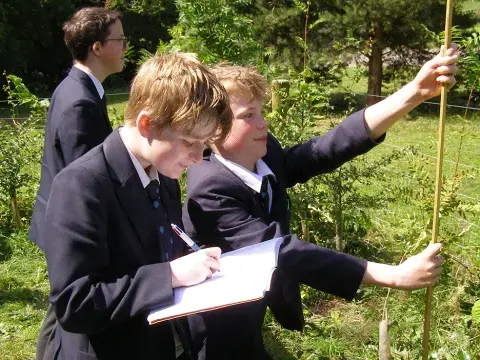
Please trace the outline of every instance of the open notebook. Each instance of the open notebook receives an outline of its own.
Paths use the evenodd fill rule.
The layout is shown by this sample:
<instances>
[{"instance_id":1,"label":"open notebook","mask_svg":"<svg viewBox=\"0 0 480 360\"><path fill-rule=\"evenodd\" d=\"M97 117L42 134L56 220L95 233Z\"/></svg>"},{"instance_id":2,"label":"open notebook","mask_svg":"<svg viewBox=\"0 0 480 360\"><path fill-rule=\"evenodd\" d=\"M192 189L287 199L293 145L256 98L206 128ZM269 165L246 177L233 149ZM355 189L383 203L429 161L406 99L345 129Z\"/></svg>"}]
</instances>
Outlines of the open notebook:
<instances>
[{"instance_id":1,"label":"open notebook","mask_svg":"<svg viewBox=\"0 0 480 360\"><path fill-rule=\"evenodd\" d=\"M269 289L272 274L277 264L278 253L283 237L270 240L220 255L220 272L215 273L211 278L195 286L176 288L174 292L174 304L170 306L150 312L147 318L149 325L180 317L261 299Z\"/></svg>"}]
</instances>

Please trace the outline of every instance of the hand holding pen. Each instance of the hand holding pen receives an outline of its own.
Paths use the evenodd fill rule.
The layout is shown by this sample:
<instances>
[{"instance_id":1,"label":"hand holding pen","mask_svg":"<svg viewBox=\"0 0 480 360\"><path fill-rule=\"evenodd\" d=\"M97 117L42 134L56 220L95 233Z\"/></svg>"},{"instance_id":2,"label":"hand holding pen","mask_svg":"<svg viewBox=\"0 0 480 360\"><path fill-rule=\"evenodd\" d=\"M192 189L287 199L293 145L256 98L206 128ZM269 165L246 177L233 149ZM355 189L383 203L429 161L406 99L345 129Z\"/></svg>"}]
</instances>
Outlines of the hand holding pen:
<instances>
[{"instance_id":1,"label":"hand holding pen","mask_svg":"<svg viewBox=\"0 0 480 360\"><path fill-rule=\"evenodd\" d=\"M199 251L200 249L200 247L177 225L172 223L171 225L172 229L188 246L195 251Z\"/></svg>"},{"instance_id":2,"label":"hand holding pen","mask_svg":"<svg viewBox=\"0 0 480 360\"><path fill-rule=\"evenodd\" d=\"M172 277L172 287L189 286L197 284L212 276L215 272L220 271L220 265L219 261L221 252L221 249L217 247L202 249L185 234L180 227L172 223L172 229L188 246L194 250L194 252L176 259L170 262L170 265Z\"/></svg>"}]
</instances>

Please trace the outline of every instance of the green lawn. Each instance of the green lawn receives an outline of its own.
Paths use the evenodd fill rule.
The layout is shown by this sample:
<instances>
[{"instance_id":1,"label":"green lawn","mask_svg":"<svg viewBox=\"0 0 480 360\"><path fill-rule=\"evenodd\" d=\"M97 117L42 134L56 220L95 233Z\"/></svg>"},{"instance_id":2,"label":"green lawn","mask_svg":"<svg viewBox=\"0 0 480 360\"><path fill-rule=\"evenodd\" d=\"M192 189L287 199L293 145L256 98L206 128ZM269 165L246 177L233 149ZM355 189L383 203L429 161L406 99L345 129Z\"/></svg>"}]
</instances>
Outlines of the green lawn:
<instances>
[{"instance_id":1,"label":"green lawn","mask_svg":"<svg viewBox=\"0 0 480 360\"><path fill-rule=\"evenodd\" d=\"M463 6L465 10L471 11L475 11L480 9L480 1L472 0L468 0L470 1L465 1Z\"/></svg>"},{"instance_id":2,"label":"green lawn","mask_svg":"<svg viewBox=\"0 0 480 360\"><path fill-rule=\"evenodd\" d=\"M22 232L18 236L14 236L8 239L9 249L2 248L4 261L0 261L0 360L7 360L16 359L20 360L35 359L35 348L39 329L44 316L48 302L48 280L45 260L43 254L30 242L26 240L26 233Z\"/></svg>"},{"instance_id":3,"label":"green lawn","mask_svg":"<svg viewBox=\"0 0 480 360\"><path fill-rule=\"evenodd\" d=\"M351 303L338 300L324 302L325 296L318 296L316 300L308 302L308 306L305 310L307 325L303 333L289 332L280 328L271 318L266 319L264 332L267 345L277 360L303 359L377 359L378 337L378 323L381 319L386 290L365 288L358 300ZM47 303L48 282L44 258L40 251L27 241L25 231L8 239L9 246L0 247L0 360L22 360L34 358L36 336L45 312ZM462 309L463 304L474 298L466 292L466 272L459 266L456 271L445 277L436 289L433 304L432 343L439 359L462 359L458 354L467 350L472 359L480 358L480 325L472 324ZM424 291L407 292L393 291L388 300L389 317L392 323L391 335L392 345L396 350L394 359L411 359L418 358L421 341ZM467 123L455 117L449 116L446 127L445 156L445 172L447 176L452 173L461 134L465 132L460 159L460 168L473 176L463 183L458 191L467 196L480 199L480 151L478 136L480 132L480 119L474 119ZM399 147L414 145L424 154L434 157L436 153L437 125L437 115L405 119L394 126L384 143L366 157L372 160ZM372 214L378 222L369 234L371 245L375 247L385 234L394 230L383 223L395 223L399 218L409 215L409 207L393 205L389 208ZM480 260L480 245L476 234L480 234L480 228L473 227L461 244L469 251L461 259L474 268L475 263L470 259ZM124 111L126 96L109 96L109 111L112 118ZM393 183L407 176L404 172L408 165L400 161L387 170ZM368 191L385 191L373 183ZM480 218L468 217L469 221L480 226ZM433 163L434 159L425 156L425 163ZM433 173L435 167L428 165L429 171Z\"/></svg>"}]
</instances>

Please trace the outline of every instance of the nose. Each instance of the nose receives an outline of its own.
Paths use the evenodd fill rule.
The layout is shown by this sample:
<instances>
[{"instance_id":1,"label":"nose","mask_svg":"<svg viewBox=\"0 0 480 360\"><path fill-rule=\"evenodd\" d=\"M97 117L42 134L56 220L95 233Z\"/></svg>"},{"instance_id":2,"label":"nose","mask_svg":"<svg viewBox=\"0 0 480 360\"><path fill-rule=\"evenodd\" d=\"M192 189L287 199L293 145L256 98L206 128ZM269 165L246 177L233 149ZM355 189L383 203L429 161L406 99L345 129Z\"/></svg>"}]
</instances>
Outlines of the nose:
<instances>
[{"instance_id":1,"label":"nose","mask_svg":"<svg viewBox=\"0 0 480 360\"><path fill-rule=\"evenodd\" d=\"M203 155L204 145L202 144L195 144L190 156L192 160L195 164L201 163L203 159Z\"/></svg>"},{"instance_id":2,"label":"nose","mask_svg":"<svg viewBox=\"0 0 480 360\"><path fill-rule=\"evenodd\" d=\"M257 127L260 129L265 129L263 128L268 127L268 123L263 116L260 116L259 119Z\"/></svg>"}]
</instances>

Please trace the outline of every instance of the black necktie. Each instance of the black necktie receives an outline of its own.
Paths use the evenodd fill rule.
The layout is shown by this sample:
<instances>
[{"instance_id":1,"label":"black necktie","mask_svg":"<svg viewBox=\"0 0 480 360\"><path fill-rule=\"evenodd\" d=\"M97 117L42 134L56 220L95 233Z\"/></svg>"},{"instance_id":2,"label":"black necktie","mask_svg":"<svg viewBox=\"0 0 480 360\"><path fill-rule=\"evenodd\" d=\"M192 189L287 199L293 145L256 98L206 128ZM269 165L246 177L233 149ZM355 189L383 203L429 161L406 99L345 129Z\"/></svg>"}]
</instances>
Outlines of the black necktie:
<instances>
[{"instance_id":1,"label":"black necktie","mask_svg":"<svg viewBox=\"0 0 480 360\"><path fill-rule=\"evenodd\" d=\"M268 185L268 180L267 175L263 177L259 195L261 204L265 212L268 213L269 211L269 204Z\"/></svg>"},{"instance_id":2,"label":"black necktie","mask_svg":"<svg viewBox=\"0 0 480 360\"><path fill-rule=\"evenodd\" d=\"M150 182L145 188L148 196L153 206L157 211L159 216L157 218L157 224L159 228L161 248L166 262L172 260L173 248L173 241L172 234L170 230L166 211L161 202L161 196L160 198L161 189L159 181L155 179L150 181ZM181 320L171 320L173 330L177 333L182 344L183 350L187 356L187 358L192 358L191 351L191 346L189 338Z\"/></svg>"},{"instance_id":3,"label":"black necktie","mask_svg":"<svg viewBox=\"0 0 480 360\"><path fill-rule=\"evenodd\" d=\"M265 175L264 177L263 175L261 187L259 195L261 204L266 214L270 214L269 204L270 200L270 196L268 192L268 186L269 182L273 191L273 185L275 181L274 176L272 175Z\"/></svg>"},{"instance_id":4,"label":"black necktie","mask_svg":"<svg viewBox=\"0 0 480 360\"><path fill-rule=\"evenodd\" d=\"M172 234L170 230L169 223L166 210L162 205L160 195L160 185L159 181L155 179L150 182L145 188L148 196L150 200L158 215L157 218L157 224L159 233L160 243L165 262L172 260L173 250L173 239Z\"/></svg>"}]
</instances>

